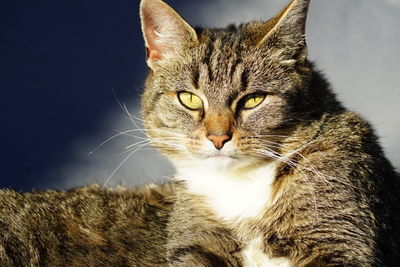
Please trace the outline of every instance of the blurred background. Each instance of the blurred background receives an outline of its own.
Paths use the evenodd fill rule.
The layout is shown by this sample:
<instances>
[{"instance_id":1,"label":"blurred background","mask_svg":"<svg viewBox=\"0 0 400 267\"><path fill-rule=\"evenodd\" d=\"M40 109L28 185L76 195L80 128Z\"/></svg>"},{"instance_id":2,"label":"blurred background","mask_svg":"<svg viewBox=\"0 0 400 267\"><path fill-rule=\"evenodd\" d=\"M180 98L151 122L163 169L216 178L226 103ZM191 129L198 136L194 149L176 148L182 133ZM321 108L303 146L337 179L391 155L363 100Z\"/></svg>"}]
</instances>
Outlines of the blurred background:
<instances>
[{"instance_id":1,"label":"blurred background","mask_svg":"<svg viewBox=\"0 0 400 267\"><path fill-rule=\"evenodd\" d=\"M144 49L138 12L139 0L36 0L0 0L0 152L1 160L0 187L7 187L22 191L34 189L64 189L96 183L114 186L120 184L133 185L168 179L174 169L156 152L146 148L136 151L125 148L139 140L123 134L98 147L109 138L121 132L136 128L126 110L135 115L139 106L138 102L146 72ZM358 112L373 124L380 137L386 153L396 167L400 168L400 103L400 0L312 0L308 22L307 37L310 57L327 76L339 98L349 108ZM238 24L252 20L267 20L290 0L201 0L195 1L169 0L170 4L192 25L219 27L232 23Z\"/></svg>"}]
</instances>

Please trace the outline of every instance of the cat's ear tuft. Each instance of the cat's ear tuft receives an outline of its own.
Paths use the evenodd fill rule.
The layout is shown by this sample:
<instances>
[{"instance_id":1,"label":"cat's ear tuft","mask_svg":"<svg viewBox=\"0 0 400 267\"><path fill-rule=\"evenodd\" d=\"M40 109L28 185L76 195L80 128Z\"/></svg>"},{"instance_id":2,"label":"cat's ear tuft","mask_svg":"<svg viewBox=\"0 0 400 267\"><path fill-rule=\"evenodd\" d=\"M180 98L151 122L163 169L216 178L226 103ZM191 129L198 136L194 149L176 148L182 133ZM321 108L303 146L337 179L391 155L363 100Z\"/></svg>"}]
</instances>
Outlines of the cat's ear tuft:
<instances>
[{"instance_id":1,"label":"cat's ear tuft","mask_svg":"<svg viewBox=\"0 0 400 267\"><path fill-rule=\"evenodd\" d=\"M287 60L296 59L305 60L307 52L305 38L305 30L309 4L310 0L293 0L290 4L283 9L280 13L268 22L268 31L259 43L259 47L264 45L275 48L280 48L280 56Z\"/></svg>"},{"instance_id":2,"label":"cat's ear tuft","mask_svg":"<svg viewBox=\"0 0 400 267\"><path fill-rule=\"evenodd\" d=\"M160 0L142 0L140 4L140 14L143 34L147 51L147 62L150 68L153 68L160 64L165 60L178 54L185 44L197 41L197 36L195 30L185 21L179 16L179 14L168 5Z\"/></svg>"}]
</instances>

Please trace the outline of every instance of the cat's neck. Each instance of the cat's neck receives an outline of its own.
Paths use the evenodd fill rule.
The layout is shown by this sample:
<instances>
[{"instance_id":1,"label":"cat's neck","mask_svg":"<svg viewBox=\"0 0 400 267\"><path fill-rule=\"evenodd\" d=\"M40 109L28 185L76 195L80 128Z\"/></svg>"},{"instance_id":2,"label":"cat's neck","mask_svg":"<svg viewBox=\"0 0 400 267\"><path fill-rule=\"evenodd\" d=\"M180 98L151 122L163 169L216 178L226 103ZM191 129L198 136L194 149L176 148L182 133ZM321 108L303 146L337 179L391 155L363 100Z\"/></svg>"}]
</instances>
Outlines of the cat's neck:
<instances>
[{"instance_id":1,"label":"cat's neck","mask_svg":"<svg viewBox=\"0 0 400 267\"><path fill-rule=\"evenodd\" d=\"M266 208L271 205L272 199L272 187L276 172L276 162L268 162L270 163L259 164L246 169L236 170L218 170L205 167L193 168L179 167L174 179L185 181L189 193L202 196L209 207L219 217L228 222L239 222L245 219L256 218L261 215Z\"/></svg>"}]
</instances>

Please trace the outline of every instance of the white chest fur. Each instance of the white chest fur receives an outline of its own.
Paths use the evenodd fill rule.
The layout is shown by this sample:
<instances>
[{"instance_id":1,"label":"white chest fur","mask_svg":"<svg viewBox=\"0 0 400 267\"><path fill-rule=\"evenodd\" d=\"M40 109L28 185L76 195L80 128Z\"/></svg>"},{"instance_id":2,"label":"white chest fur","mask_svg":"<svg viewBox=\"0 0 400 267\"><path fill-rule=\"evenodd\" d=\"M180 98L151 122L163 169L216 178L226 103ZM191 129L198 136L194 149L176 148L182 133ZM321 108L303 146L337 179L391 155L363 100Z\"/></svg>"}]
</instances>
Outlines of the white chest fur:
<instances>
[{"instance_id":1,"label":"white chest fur","mask_svg":"<svg viewBox=\"0 0 400 267\"><path fill-rule=\"evenodd\" d=\"M192 168L188 169L182 168L177 170L177 178L187 181L188 190L193 193L201 195L205 197L207 203L219 217L227 221L233 221L255 217L261 214L264 209L270 204L271 198L272 184L275 177L275 164L271 163L257 168L252 168L251 171L225 171L203 168L196 169Z\"/></svg>"},{"instance_id":2,"label":"white chest fur","mask_svg":"<svg viewBox=\"0 0 400 267\"><path fill-rule=\"evenodd\" d=\"M205 197L206 204L214 211L216 215L227 222L239 222L244 219L255 218L261 215L264 210L271 204L272 185L275 179L276 171L276 163L271 163L254 168L248 171L231 171L227 170L223 171L219 170L204 168L178 168L176 179L186 181L189 191L195 194ZM263 250L261 238L257 238L250 241L242 251L243 263L244 267L288 267L292 266L287 258L270 258Z\"/></svg>"},{"instance_id":3,"label":"white chest fur","mask_svg":"<svg viewBox=\"0 0 400 267\"><path fill-rule=\"evenodd\" d=\"M287 258L271 258L263 252L261 244L262 244L261 238L256 238L251 241L242 251L243 261L243 266L248 267L291 267L292 265Z\"/></svg>"},{"instance_id":4,"label":"white chest fur","mask_svg":"<svg viewBox=\"0 0 400 267\"><path fill-rule=\"evenodd\" d=\"M188 190L193 193L204 196L208 205L215 213L219 217L227 222L239 222L244 219L255 218L259 216L271 203L272 184L274 181L276 173L276 163L270 163L246 172L224 171L207 168L204 166L197 168L178 168L176 179L187 181ZM270 258L263 250L261 238L256 238L249 242L242 252L244 267L288 267L292 266L287 258Z\"/></svg>"}]
</instances>

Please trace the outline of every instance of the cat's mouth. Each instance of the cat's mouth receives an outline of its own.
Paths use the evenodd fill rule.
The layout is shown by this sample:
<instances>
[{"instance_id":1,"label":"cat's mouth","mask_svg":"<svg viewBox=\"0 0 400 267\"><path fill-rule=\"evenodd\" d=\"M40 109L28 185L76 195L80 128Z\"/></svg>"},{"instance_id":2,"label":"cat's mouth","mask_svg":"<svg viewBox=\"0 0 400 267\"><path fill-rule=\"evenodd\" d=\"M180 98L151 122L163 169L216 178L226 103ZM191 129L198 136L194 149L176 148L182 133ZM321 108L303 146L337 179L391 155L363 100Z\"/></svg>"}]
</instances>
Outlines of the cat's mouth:
<instances>
[{"instance_id":1,"label":"cat's mouth","mask_svg":"<svg viewBox=\"0 0 400 267\"><path fill-rule=\"evenodd\" d=\"M207 159L216 159L225 160L229 159L234 160L232 159L237 159L239 158L235 155L232 155L228 153L224 153L219 151L217 152L204 155L204 158Z\"/></svg>"},{"instance_id":2,"label":"cat's mouth","mask_svg":"<svg viewBox=\"0 0 400 267\"><path fill-rule=\"evenodd\" d=\"M217 154L213 154L205 156L204 161L205 164L210 167L213 166L217 168L223 168L231 166L232 167L236 165L239 161L239 157L227 154L221 153L215 153Z\"/></svg>"},{"instance_id":3,"label":"cat's mouth","mask_svg":"<svg viewBox=\"0 0 400 267\"><path fill-rule=\"evenodd\" d=\"M238 161L238 157L232 156L225 154L220 153L216 154L207 155L203 158L203 162L207 168L221 169L225 169L236 165Z\"/></svg>"},{"instance_id":4,"label":"cat's mouth","mask_svg":"<svg viewBox=\"0 0 400 267\"><path fill-rule=\"evenodd\" d=\"M235 157L228 155L220 154L218 155L212 155L205 157L208 159L218 159L222 160L229 159L237 159L237 157Z\"/></svg>"}]
</instances>

